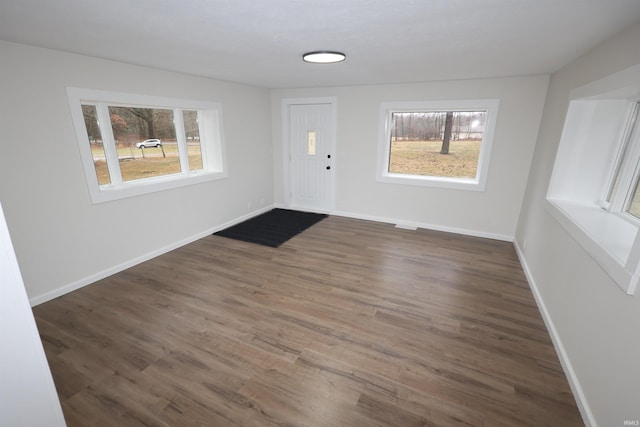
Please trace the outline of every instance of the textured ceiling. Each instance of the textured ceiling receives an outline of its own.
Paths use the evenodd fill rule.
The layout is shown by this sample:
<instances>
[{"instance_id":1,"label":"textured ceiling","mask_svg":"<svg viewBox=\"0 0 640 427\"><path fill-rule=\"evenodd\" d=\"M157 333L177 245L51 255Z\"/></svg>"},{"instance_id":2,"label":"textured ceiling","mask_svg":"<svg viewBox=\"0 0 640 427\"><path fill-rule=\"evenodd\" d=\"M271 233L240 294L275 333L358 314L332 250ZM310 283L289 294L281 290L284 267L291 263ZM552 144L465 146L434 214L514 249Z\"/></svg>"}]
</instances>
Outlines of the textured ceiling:
<instances>
[{"instance_id":1,"label":"textured ceiling","mask_svg":"<svg viewBox=\"0 0 640 427\"><path fill-rule=\"evenodd\" d=\"M1 0L0 5L0 39L203 76L272 88L372 84L540 74L553 72L614 33L640 20L640 0L99 0ZM346 52L347 60L340 64L322 65L304 63L300 56L307 51L326 49Z\"/></svg>"}]
</instances>

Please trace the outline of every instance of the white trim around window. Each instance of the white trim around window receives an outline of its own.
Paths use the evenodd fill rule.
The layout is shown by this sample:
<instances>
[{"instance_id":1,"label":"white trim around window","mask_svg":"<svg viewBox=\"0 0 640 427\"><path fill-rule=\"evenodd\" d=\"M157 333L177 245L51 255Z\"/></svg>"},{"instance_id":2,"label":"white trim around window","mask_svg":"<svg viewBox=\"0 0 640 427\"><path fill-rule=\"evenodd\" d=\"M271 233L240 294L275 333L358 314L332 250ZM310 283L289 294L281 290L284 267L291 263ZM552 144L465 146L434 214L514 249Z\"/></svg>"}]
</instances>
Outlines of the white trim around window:
<instances>
[{"instance_id":1,"label":"white trim around window","mask_svg":"<svg viewBox=\"0 0 640 427\"><path fill-rule=\"evenodd\" d=\"M629 295L634 294L640 281L640 219L629 211L631 204L630 198L636 188L640 164L640 127L637 120L638 108L640 100L640 64L575 89L571 93L563 130L547 195L546 209L618 285Z\"/></svg>"},{"instance_id":2,"label":"white trim around window","mask_svg":"<svg viewBox=\"0 0 640 427\"><path fill-rule=\"evenodd\" d=\"M222 179L227 176L221 103L125 93L66 87L67 97L86 180L91 199L94 204L105 202ZM174 126L178 131L177 142L180 159L180 172L155 177L123 181L120 174L118 156L110 123L108 111L109 106L127 106L149 108L160 108L174 111ZM82 108L83 104L95 105L104 146L105 159L109 165L109 172L111 183L99 185ZM177 113L189 110L196 110L198 115L202 168L197 170L189 170L188 162L185 158L186 148L182 115Z\"/></svg>"},{"instance_id":3,"label":"white trim around window","mask_svg":"<svg viewBox=\"0 0 640 427\"><path fill-rule=\"evenodd\" d=\"M454 100L395 102L384 102L380 105L377 171L377 181L387 183L424 186L461 190L484 191L486 186L492 149L499 104L499 99L476 99L474 100ZM391 173L389 169L391 150L392 114L402 112L467 112L469 111L483 111L487 113L485 127L478 159L476 176L472 178L461 178Z\"/></svg>"}]
</instances>

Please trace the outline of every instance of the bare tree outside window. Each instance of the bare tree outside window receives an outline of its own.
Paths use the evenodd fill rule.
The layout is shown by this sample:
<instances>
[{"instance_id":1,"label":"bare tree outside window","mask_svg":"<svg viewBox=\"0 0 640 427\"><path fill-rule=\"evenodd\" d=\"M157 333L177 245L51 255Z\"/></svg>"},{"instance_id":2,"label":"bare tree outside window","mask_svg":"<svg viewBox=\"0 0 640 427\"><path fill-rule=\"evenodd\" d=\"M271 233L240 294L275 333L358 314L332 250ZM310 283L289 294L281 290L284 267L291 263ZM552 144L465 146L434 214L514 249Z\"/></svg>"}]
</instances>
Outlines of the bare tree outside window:
<instances>
[{"instance_id":1,"label":"bare tree outside window","mask_svg":"<svg viewBox=\"0 0 640 427\"><path fill-rule=\"evenodd\" d=\"M439 154L449 154L450 142L453 124L453 112L447 112L445 119L445 124L442 142L442 146Z\"/></svg>"},{"instance_id":2,"label":"bare tree outside window","mask_svg":"<svg viewBox=\"0 0 640 427\"><path fill-rule=\"evenodd\" d=\"M412 111L410 112L393 112L391 118L389 173L413 175L458 178L476 178L480 153L486 127L487 111Z\"/></svg>"}]
</instances>

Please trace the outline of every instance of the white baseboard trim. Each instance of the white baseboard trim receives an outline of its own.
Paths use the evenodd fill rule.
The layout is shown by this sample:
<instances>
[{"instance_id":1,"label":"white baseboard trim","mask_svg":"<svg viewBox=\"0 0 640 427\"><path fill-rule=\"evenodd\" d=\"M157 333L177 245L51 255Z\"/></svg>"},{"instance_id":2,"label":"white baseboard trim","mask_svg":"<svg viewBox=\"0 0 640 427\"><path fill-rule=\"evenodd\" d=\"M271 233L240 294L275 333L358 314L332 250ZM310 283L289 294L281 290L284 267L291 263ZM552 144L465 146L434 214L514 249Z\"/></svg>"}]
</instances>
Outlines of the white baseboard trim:
<instances>
[{"instance_id":1,"label":"white baseboard trim","mask_svg":"<svg viewBox=\"0 0 640 427\"><path fill-rule=\"evenodd\" d=\"M214 227L147 253L135 258L111 267L69 284L29 299L30 304L33 307L83 287L143 262L171 251L241 222L253 217L261 214L273 209L274 205L271 205L252 212L235 219Z\"/></svg>"},{"instance_id":2,"label":"white baseboard trim","mask_svg":"<svg viewBox=\"0 0 640 427\"><path fill-rule=\"evenodd\" d=\"M414 227L426 229L446 232L477 237L485 238L502 241L513 242L515 236L504 235L473 230L445 226L433 224L416 222L413 221L409 222L406 220L375 216L342 211L333 211L329 214L333 215L352 218L399 225L403 228L408 228L403 225L410 225L412 229Z\"/></svg>"},{"instance_id":3,"label":"white baseboard trim","mask_svg":"<svg viewBox=\"0 0 640 427\"><path fill-rule=\"evenodd\" d=\"M562 367L571 389L582 417L583 421L587 427L597 427L597 423L589 406L582 388L558 333L556 329L551 316L547 308L537 285L529 268L523 253L517 241L518 240L514 240L514 246L527 280L547 329L551 338Z\"/></svg>"}]
</instances>

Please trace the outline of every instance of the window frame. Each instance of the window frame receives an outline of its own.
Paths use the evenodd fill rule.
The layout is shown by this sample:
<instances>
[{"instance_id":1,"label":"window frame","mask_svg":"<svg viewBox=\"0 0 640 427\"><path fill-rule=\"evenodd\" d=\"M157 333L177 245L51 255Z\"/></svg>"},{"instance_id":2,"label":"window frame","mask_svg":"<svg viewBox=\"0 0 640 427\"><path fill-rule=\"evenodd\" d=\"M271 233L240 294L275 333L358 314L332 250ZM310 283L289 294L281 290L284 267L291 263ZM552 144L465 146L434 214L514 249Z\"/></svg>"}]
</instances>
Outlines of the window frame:
<instances>
[{"instance_id":1,"label":"window frame","mask_svg":"<svg viewBox=\"0 0 640 427\"><path fill-rule=\"evenodd\" d=\"M92 203L97 204L217 180L227 178L226 158L221 103L205 101L106 91L71 87L67 87L66 92L76 138L87 185ZM108 106L129 106L149 108L169 109L174 111L174 123L178 144L181 172L172 174L126 181L121 180L117 155L111 126L100 127L111 183L102 186L98 182L92 153L82 110L82 104L95 104L99 121L103 123L108 116ZM191 171L185 158L184 147L180 148L180 124L184 128L182 110L198 110L198 117L204 122L199 124L201 130L200 141L203 169Z\"/></svg>"},{"instance_id":2,"label":"window frame","mask_svg":"<svg viewBox=\"0 0 640 427\"><path fill-rule=\"evenodd\" d=\"M634 193L640 177L640 97L630 97L625 129L616 151L616 155L611 168L605 191L602 198L601 206L605 209L622 217L640 227L640 218L629 212L633 199Z\"/></svg>"},{"instance_id":3,"label":"window frame","mask_svg":"<svg viewBox=\"0 0 640 427\"><path fill-rule=\"evenodd\" d=\"M637 114L640 108L640 64L574 89L570 94L562 133L546 197L546 209L574 239L601 267L625 293L633 296L640 280L640 219L625 211L640 172L640 118ZM588 183L589 175L600 179L600 188L596 179Z\"/></svg>"},{"instance_id":4,"label":"window frame","mask_svg":"<svg viewBox=\"0 0 640 427\"><path fill-rule=\"evenodd\" d=\"M461 190L484 191L486 187L499 107L499 99L472 99L466 100L413 101L385 102L380 104L377 178L378 182L397 184L412 185ZM456 112L477 111L487 111L486 125L479 155L475 178L457 178L451 177L402 174L389 172L389 165L391 150L392 113L423 112L448 112L450 111Z\"/></svg>"},{"instance_id":5,"label":"window frame","mask_svg":"<svg viewBox=\"0 0 640 427\"><path fill-rule=\"evenodd\" d=\"M617 148L614 160L612 161L607 180L600 204L601 207L606 210L616 212L622 211L623 202L620 201L620 188L618 188L618 182L624 181L627 173L625 165L630 161L626 158L631 150L632 140L632 133L637 122L640 108L640 102L635 102L635 105L626 113L629 117Z\"/></svg>"}]
</instances>

